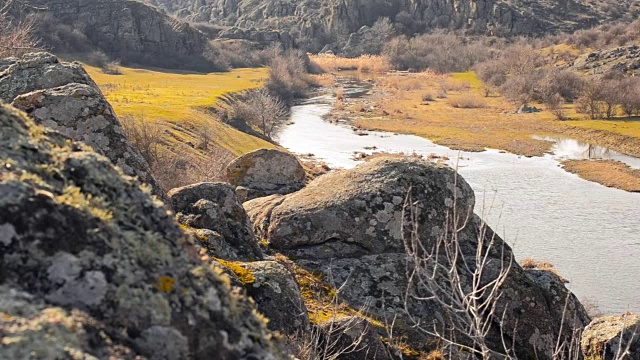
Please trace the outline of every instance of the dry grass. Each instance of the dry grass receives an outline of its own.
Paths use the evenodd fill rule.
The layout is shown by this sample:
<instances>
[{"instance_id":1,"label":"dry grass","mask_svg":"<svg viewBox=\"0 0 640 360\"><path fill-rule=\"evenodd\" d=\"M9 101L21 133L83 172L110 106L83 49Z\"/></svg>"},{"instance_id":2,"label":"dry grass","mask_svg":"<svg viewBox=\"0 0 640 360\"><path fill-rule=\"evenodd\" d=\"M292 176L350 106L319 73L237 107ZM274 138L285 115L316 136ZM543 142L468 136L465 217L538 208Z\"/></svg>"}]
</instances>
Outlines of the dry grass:
<instances>
[{"instance_id":1,"label":"dry grass","mask_svg":"<svg viewBox=\"0 0 640 360\"><path fill-rule=\"evenodd\" d=\"M564 169L569 172L579 175L581 178L607 186L632 192L640 192L640 170L631 168L627 165L618 161L608 160L572 160L563 162Z\"/></svg>"},{"instance_id":2,"label":"dry grass","mask_svg":"<svg viewBox=\"0 0 640 360\"><path fill-rule=\"evenodd\" d=\"M249 135L219 121L207 111L221 97L230 93L243 91L261 86L268 76L267 68L251 69L238 69L225 73L199 74L201 73L159 71L121 67L121 75L104 74L101 69L89 66L85 66L88 72L101 89L113 107L118 116L131 116L155 123L160 123L167 129L167 136L163 139L168 149L176 148L184 144L197 144L200 138L199 129L205 126L211 128L212 143L228 150L236 156L261 148L274 148L273 144ZM188 151L197 156L205 156L206 152L188 147Z\"/></svg>"},{"instance_id":3,"label":"dry grass","mask_svg":"<svg viewBox=\"0 0 640 360\"><path fill-rule=\"evenodd\" d=\"M381 56L365 55L355 58L344 58L328 54L312 55L310 60L317 65L323 72L351 71L355 70L360 72L369 73L384 73L390 70L391 66L385 58Z\"/></svg>"},{"instance_id":4,"label":"dry grass","mask_svg":"<svg viewBox=\"0 0 640 360\"><path fill-rule=\"evenodd\" d=\"M473 94L472 96L460 96L453 98L449 98L448 102L452 107L462 109L475 109L484 108L486 105L486 101L482 98Z\"/></svg>"}]
</instances>

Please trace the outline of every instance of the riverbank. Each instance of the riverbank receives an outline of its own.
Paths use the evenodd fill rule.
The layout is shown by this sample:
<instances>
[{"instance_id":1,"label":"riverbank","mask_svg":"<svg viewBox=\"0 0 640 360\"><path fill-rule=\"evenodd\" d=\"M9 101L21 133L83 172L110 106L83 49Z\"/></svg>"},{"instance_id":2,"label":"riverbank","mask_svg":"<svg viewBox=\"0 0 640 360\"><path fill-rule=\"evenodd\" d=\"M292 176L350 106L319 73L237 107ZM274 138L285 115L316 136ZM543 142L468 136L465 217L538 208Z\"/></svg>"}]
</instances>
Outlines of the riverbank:
<instances>
[{"instance_id":1,"label":"riverbank","mask_svg":"<svg viewBox=\"0 0 640 360\"><path fill-rule=\"evenodd\" d=\"M640 170L634 169L623 163L611 160L570 160L562 163L565 170L578 175L583 179L601 184L606 186L620 189L631 192L640 192Z\"/></svg>"},{"instance_id":2,"label":"riverbank","mask_svg":"<svg viewBox=\"0 0 640 360\"><path fill-rule=\"evenodd\" d=\"M589 144L603 146L615 151L640 158L640 121L621 119L602 121L583 120L571 104L563 108L567 121L555 120L555 115L539 106L522 113L513 112L513 105L497 94L491 92L487 94L482 84L473 73L465 73L448 75L399 73L379 75L375 79L376 85L366 96L339 101L329 116L332 120L346 119L358 129L417 135L429 139L437 144L464 151L481 151L490 148L528 157L544 155L552 151L553 143L539 137L564 137L577 139ZM589 165L590 173L596 168L601 175L597 177L587 175L585 166L577 168L578 175L604 185L626 190L628 186L628 174L622 169L596 161Z\"/></svg>"}]
</instances>

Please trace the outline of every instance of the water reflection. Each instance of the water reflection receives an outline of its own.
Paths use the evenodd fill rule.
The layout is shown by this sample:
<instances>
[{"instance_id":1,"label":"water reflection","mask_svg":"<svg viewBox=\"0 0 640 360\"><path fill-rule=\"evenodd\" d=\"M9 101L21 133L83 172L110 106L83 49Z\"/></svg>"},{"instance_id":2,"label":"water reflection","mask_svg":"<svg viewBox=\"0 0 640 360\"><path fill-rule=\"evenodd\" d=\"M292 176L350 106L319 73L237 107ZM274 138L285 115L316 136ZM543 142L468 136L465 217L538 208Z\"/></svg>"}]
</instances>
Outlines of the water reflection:
<instances>
[{"instance_id":1,"label":"water reflection","mask_svg":"<svg viewBox=\"0 0 640 360\"><path fill-rule=\"evenodd\" d=\"M602 159L607 160L614 160L622 162L634 168L640 168L640 158L625 155L611 150L605 147L597 146L571 139L558 137L542 136L533 136L534 139L548 141L554 143L551 150L553 158L560 160L598 160Z\"/></svg>"}]
</instances>

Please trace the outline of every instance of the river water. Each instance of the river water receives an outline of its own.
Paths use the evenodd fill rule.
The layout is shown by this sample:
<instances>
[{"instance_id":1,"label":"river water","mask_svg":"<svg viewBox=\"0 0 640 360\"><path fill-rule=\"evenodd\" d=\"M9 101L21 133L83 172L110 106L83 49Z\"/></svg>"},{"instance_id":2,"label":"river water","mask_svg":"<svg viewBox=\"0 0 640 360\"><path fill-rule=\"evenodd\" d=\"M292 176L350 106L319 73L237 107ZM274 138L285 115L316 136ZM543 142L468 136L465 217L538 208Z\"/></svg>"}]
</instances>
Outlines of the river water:
<instances>
[{"instance_id":1,"label":"river water","mask_svg":"<svg viewBox=\"0 0 640 360\"><path fill-rule=\"evenodd\" d=\"M640 280L636 278L640 273L640 194L608 188L582 179L562 170L559 160L595 157L610 158L626 162L633 167L640 168L640 159L630 157L569 139L546 139L555 142L554 153L541 157L529 158L493 150L477 153L461 152L437 145L426 139L415 136L368 131L366 136L359 135L345 123L333 124L323 119L331 110L334 99L330 96L320 96L292 108L291 123L282 129L278 136L279 143L296 154L311 154L333 167L352 168L360 162L353 158L354 152L371 153L367 148L374 146L381 152L446 156L451 166L456 167L475 191L477 199L476 212L482 216L496 232L512 245L518 260L528 257L551 262L570 283L566 285L583 301L596 302L605 313L640 312ZM347 90L346 94L360 94L357 89Z\"/></svg>"}]
</instances>

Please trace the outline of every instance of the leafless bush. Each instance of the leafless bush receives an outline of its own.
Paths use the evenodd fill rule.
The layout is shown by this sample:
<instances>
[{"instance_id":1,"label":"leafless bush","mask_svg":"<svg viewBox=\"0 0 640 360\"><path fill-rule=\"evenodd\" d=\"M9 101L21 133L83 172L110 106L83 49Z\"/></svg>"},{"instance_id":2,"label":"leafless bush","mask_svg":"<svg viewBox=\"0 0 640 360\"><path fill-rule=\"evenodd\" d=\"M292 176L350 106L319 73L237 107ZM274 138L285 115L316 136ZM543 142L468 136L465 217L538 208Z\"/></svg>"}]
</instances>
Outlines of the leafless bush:
<instances>
[{"instance_id":1,"label":"leafless bush","mask_svg":"<svg viewBox=\"0 0 640 360\"><path fill-rule=\"evenodd\" d=\"M291 103L296 98L304 97L312 83L312 81L307 71L306 54L296 51L291 51L283 52L278 48L273 48L268 50L271 54L270 56L271 60L269 63L269 77L266 86L270 93L287 103Z\"/></svg>"},{"instance_id":2,"label":"leafless bush","mask_svg":"<svg viewBox=\"0 0 640 360\"><path fill-rule=\"evenodd\" d=\"M152 168L161 156L161 147L163 143L163 128L156 123L147 121L143 116L136 118L129 116L123 116L119 118L126 136L133 145L145 159Z\"/></svg>"},{"instance_id":3,"label":"leafless bush","mask_svg":"<svg viewBox=\"0 0 640 360\"><path fill-rule=\"evenodd\" d=\"M501 93L518 108L528 105L533 100L535 91L535 81L532 74L521 74L519 75L514 75L510 76L500 89Z\"/></svg>"},{"instance_id":4,"label":"leafless bush","mask_svg":"<svg viewBox=\"0 0 640 360\"><path fill-rule=\"evenodd\" d=\"M498 301L502 296L502 285L506 280L514 261L511 252L506 249L504 243L496 239L486 224L482 223L478 229L476 254L473 259L463 253L459 233L469 226L473 218L473 209L468 209L468 213L460 214L455 210L447 216L446 222L443 226L443 233L434 244L427 244L421 240L418 234L418 204L414 203L409 193L406 199L403 219L408 219L409 234L405 236L405 250L410 263L408 274L409 285L405 302L410 298L420 301L433 301L443 307L450 320L441 329L435 324L423 324L407 309L407 313L416 328L426 334L437 338L449 345L476 355L483 359L508 357L514 349L503 339L504 349L495 350L490 347L487 339L493 325L497 323L502 328L505 317L497 312ZM495 274L490 280L483 274L489 265L491 252L499 254L500 258ZM414 287L424 290L412 295ZM451 208L456 209L457 198ZM466 339L457 339L462 335Z\"/></svg>"},{"instance_id":5,"label":"leafless bush","mask_svg":"<svg viewBox=\"0 0 640 360\"><path fill-rule=\"evenodd\" d=\"M16 19L11 17L8 12L14 1L7 1L0 10L0 58L12 57L14 56L18 57L24 54L39 49L38 42L35 38L35 21L33 17L22 20Z\"/></svg>"},{"instance_id":6,"label":"leafless bush","mask_svg":"<svg viewBox=\"0 0 640 360\"><path fill-rule=\"evenodd\" d=\"M285 103L266 89L263 88L249 93L244 97L231 103L231 111L233 121L254 125L258 127L264 136L271 138L274 133L274 131L288 119L289 111Z\"/></svg>"},{"instance_id":7,"label":"leafless bush","mask_svg":"<svg viewBox=\"0 0 640 360\"><path fill-rule=\"evenodd\" d=\"M422 101L424 102L428 102L433 101L436 99L436 95L432 92L427 92L422 95Z\"/></svg>"},{"instance_id":8,"label":"leafless bush","mask_svg":"<svg viewBox=\"0 0 640 360\"><path fill-rule=\"evenodd\" d=\"M564 101L573 102L579 97L585 84L584 78L572 71L556 69L551 69L543 72L540 77L540 81L538 82L536 91L538 98L541 102L546 102L557 95L561 96Z\"/></svg>"},{"instance_id":9,"label":"leafless bush","mask_svg":"<svg viewBox=\"0 0 640 360\"><path fill-rule=\"evenodd\" d=\"M556 94L552 96L548 96L545 101L545 105L548 111L553 113L557 120L566 120L566 112L564 108L564 103L565 105L564 99L560 94L556 93Z\"/></svg>"},{"instance_id":10,"label":"leafless bush","mask_svg":"<svg viewBox=\"0 0 640 360\"><path fill-rule=\"evenodd\" d=\"M620 97L620 105L625 114L630 117L639 113L640 111L640 79L633 77L635 78L627 78L622 80L619 85Z\"/></svg>"}]
</instances>

